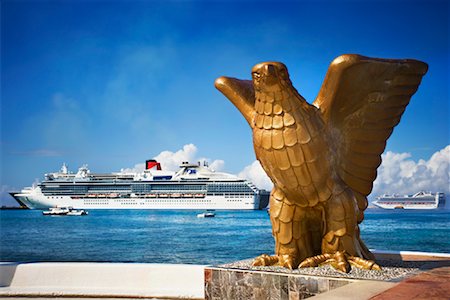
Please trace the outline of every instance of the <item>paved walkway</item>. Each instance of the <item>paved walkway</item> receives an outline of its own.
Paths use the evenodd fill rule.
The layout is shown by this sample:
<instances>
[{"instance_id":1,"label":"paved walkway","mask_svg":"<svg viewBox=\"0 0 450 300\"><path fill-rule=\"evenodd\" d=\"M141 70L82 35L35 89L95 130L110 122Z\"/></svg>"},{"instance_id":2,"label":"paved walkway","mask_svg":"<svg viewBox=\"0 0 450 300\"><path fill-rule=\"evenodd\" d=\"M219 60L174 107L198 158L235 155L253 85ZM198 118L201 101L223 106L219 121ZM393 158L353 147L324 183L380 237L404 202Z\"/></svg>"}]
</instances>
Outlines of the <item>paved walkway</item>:
<instances>
[{"instance_id":1,"label":"paved walkway","mask_svg":"<svg viewBox=\"0 0 450 300\"><path fill-rule=\"evenodd\" d=\"M433 300L450 299L450 267L443 267L421 273L415 276L405 280L393 287L371 298L371 300L383 300L406 299L411 300L422 299Z\"/></svg>"}]
</instances>

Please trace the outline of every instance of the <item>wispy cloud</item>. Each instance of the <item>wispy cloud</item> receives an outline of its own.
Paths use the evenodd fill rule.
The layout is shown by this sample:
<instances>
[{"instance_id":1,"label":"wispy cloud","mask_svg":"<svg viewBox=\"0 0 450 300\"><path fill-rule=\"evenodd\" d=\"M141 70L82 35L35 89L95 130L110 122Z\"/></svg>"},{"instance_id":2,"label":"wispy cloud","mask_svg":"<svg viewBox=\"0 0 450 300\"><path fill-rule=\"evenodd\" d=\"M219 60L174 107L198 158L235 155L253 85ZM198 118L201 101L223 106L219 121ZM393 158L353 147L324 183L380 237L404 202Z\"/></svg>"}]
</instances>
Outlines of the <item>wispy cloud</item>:
<instances>
[{"instance_id":1,"label":"wispy cloud","mask_svg":"<svg viewBox=\"0 0 450 300\"><path fill-rule=\"evenodd\" d=\"M162 96L167 88L167 82L171 81L168 76L172 73L167 71L176 59L176 50L168 44L163 44L154 46L140 46L132 48L125 48L113 67L113 71L109 79L105 84L101 95L95 99L95 107L102 106L103 117L109 120L113 119L120 124L127 127L131 133L140 134L146 132L157 124L158 108L164 100Z\"/></svg>"},{"instance_id":2,"label":"wispy cloud","mask_svg":"<svg viewBox=\"0 0 450 300\"><path fill-rule=\"evenodd\" d=\"M47 157L55 157L62 156L64 153L60 151L56 150L48 149L33 149L35 150L21 151L11 151L10 153L14 155L28 156Z\"/></svg>"},{"instance_id":3,"label":"wispy cloud","mask_svg":"<svg viewBox=\"0 0 450 300\"><path fill-rule=\"evenodd\" d=\"M59 92L55 92L50 98L46 107L34 115L28 117L24 123L21 134L27 139L21 146L26 145L34 144L38 149L34 150L18 151L13 151L25 155L48 156L58 156L63 153L54 149L72 149L79 146L80 142L86 140L86 135L89 131L87 129L91 124L90 118L78 100Z\"/></svg>"}]
</instances>

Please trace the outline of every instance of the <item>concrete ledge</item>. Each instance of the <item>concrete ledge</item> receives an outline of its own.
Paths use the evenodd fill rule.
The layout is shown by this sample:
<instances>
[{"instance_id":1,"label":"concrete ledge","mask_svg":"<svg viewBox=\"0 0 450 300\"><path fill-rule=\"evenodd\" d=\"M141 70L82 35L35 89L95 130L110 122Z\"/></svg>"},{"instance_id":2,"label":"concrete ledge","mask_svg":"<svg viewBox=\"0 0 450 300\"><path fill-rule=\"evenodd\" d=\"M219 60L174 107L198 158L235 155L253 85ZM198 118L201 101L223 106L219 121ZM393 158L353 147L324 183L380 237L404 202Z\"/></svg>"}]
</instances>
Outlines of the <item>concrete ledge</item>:
<instances>
[{"instance_id":1,"label":"concrete ledge","mask_svg":"<svg viewBox=\"0 0 450 300\"><path fill-rule=\"evenodd\" d=\"M20 264L8 263L0 263L0 296L22 296L33 297L54 296L106 297L165 298L175 298L204 299L203 285L204 279L204 266L198 265L156 264L104 263L24 263Z\"/></svg>"},{"instance_id":2,"label":"concrete ledge","mask_svg":"<svg viewBox=\"0 0 450 300\"><path fill-rule=\"evenodd\" d=\"M11 282L13 278L18 264L16 263L10 263L6 262L4 263L0 263L0 287L6 287L11 285Z\"/></svg>"},{"instance_id":3,"label":"concrete ledge","mask_svg":"<svg viewBox=\"0 0 450 300\"><path fill-rule=\"evenodd\" d=\"M406 251L402 251L380 250L375 250L371 249L370 251L374 254L376 258L381 260L386 259L394 259L404 261L429 261L436 260L441 261L450 260L450 253L438 253L426 252Z\"/></svg>"}]
</instances>

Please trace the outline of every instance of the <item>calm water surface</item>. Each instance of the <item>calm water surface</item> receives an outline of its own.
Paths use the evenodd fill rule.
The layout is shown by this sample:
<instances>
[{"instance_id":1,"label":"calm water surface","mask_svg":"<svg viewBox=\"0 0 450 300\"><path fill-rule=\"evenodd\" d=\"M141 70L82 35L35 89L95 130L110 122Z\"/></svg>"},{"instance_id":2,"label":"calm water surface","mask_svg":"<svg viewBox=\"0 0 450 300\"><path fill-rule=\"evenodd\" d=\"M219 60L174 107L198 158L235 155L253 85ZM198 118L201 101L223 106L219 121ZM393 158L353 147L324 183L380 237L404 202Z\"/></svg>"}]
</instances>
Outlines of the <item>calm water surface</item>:
<instances>
[{"instance_id":1,"label":"calm water surface","mask_svg":"<svg viewBox=\"0 0 450 300\"><path fill-rule=\"evenodd\" d=\"M88 216L77 217L57 216L43 216L40 210L1 210L0 215L0 261L89 261L216 264L254 257L263 253L272 253L274 247L269 216L265 211L217 211L215 218L196 218L198 211L112 210L90 210ZM450 253L450 211L421 212L399 211L390 212L373 210L366 212L366 218L361 227L363 239L371 249L425 251Z\"/></svg>"}]
</instances>

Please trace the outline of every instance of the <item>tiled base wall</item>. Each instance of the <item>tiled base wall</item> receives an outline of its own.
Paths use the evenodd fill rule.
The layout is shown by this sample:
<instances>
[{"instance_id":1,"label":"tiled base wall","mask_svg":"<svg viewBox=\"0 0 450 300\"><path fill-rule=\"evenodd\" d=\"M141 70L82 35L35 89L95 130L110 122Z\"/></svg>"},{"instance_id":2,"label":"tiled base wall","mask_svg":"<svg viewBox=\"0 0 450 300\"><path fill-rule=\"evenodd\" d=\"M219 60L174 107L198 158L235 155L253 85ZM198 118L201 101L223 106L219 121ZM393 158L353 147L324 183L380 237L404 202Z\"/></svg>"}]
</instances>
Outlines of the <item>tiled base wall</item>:
<instances>
[{"instance_id":1,"label":"tiled base wall","mask_svg":"<svg viewBox=\"0 0 450 300\"><path fill-rule=\"evenodd\" d=\"M300 299L304 299L336 288L352 282L354 280L304 276L302 275L281 274L253 271L207 267L205 270L205 299L209 300L230 299L260 299L283 300L287 299L291 300Z\"/></svg>"}]
</instances>

